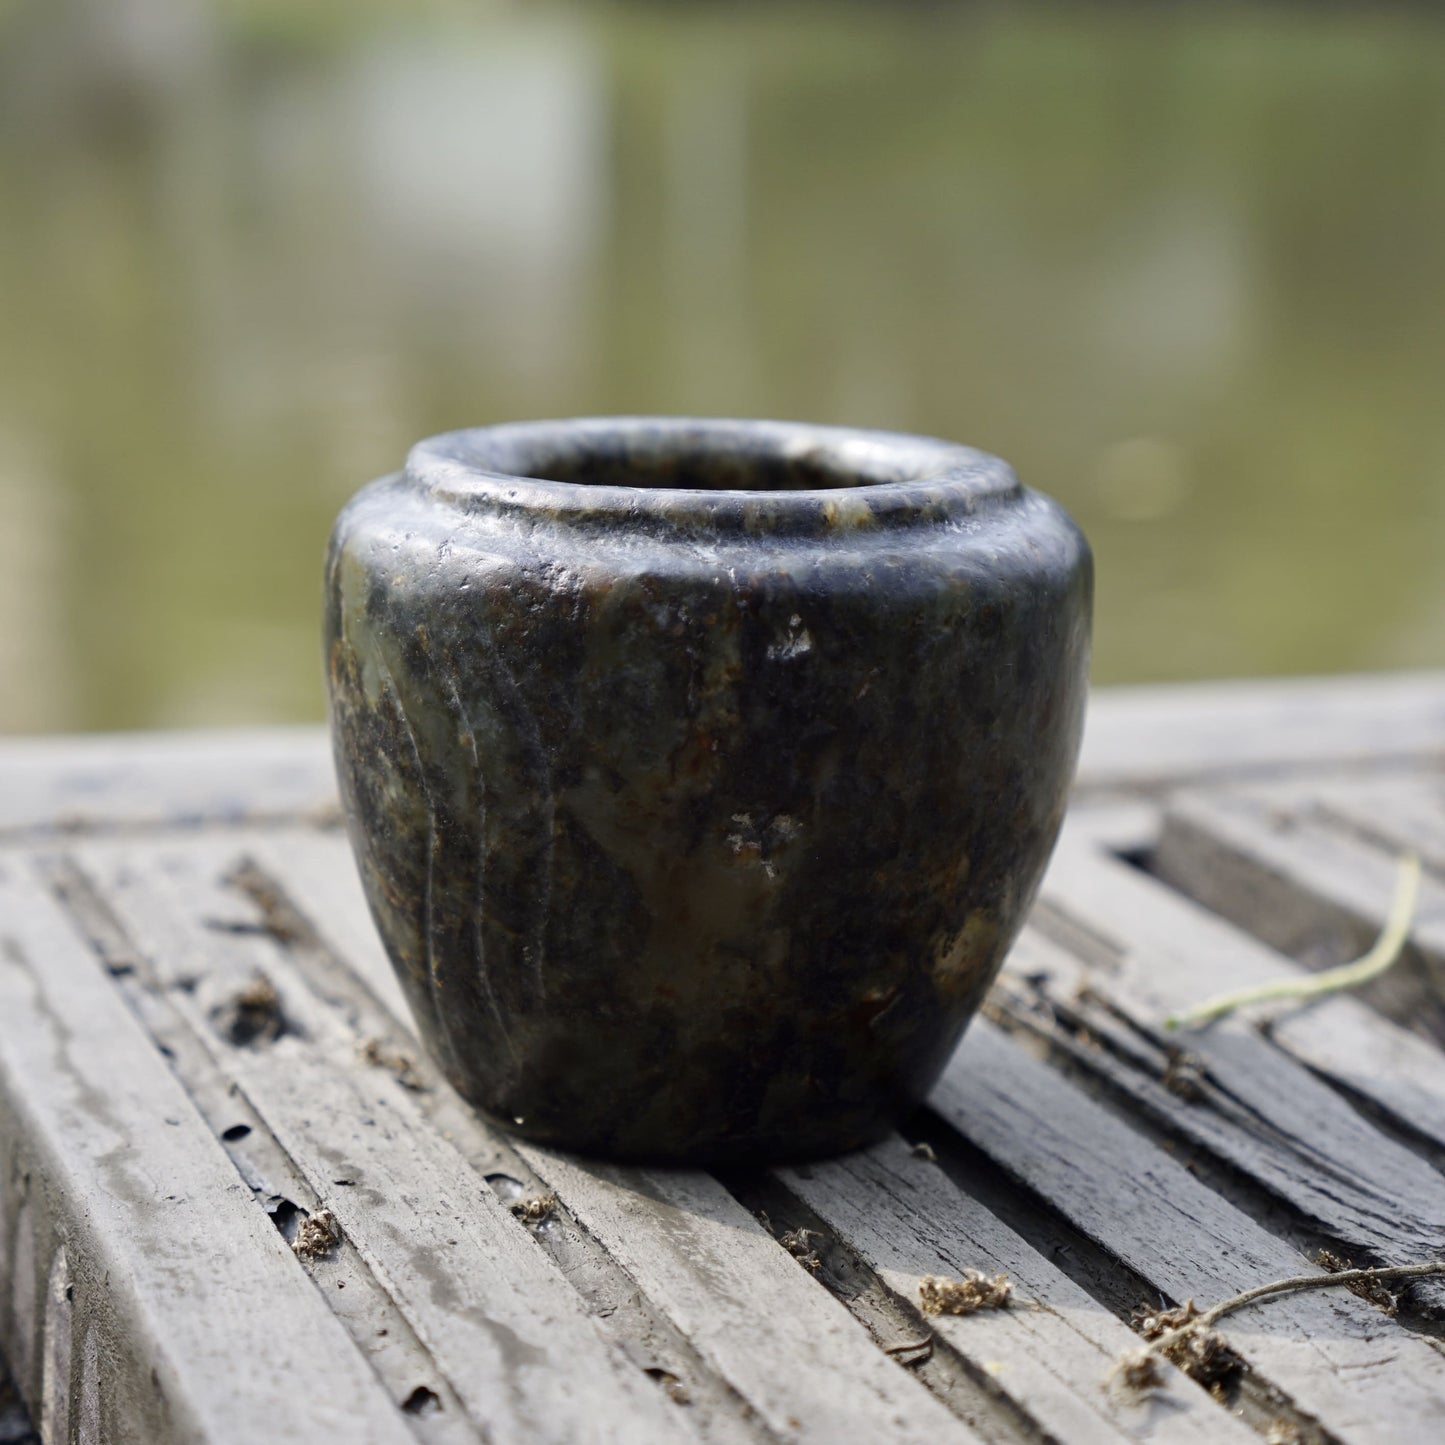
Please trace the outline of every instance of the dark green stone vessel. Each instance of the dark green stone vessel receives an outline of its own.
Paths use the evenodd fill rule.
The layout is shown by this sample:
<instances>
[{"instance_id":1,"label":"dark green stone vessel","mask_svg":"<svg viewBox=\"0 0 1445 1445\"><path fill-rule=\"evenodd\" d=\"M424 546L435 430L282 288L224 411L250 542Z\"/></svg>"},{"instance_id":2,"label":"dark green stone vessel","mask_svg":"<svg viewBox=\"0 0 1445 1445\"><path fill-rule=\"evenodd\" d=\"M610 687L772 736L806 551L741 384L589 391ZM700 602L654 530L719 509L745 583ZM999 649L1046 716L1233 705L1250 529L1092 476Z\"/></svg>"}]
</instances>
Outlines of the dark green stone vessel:
<instances>
[{"instance_id":1,"label":"dark green stone vessel","mask_svg":"<svg viewBox=\"0 0 1445 1445\"><path fill-rule=\"evenodd\" d=\"M859 1146L883 1133L926 1094L988 987L1029 906L1060 823L1081 732L1093 573L1087 543L1066 514L990 455L927 438L779 423L641 419L525 423L454 433L418 444L403 472L365 487L338 518L328 561L326 627L332 731L348 826L373 914L427 1042L460 1092L499 1124L537 1140L613 1157L689 1161L801 1157Z\"/></svg>"}]
</instances>

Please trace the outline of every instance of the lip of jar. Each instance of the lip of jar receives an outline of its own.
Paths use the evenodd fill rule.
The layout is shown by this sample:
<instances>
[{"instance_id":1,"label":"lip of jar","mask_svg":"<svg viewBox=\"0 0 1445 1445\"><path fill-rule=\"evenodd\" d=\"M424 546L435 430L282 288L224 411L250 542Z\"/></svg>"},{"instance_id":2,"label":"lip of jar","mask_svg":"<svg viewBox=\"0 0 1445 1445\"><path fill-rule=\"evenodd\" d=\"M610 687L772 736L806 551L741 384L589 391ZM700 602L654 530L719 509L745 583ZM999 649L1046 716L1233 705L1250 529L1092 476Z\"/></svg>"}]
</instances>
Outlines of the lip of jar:
<instances>
[{"instance_id":1,"label":"lip of jar","mask_svg":"<svg viewBox=\"0 0 1445 1445\"><path fill-rule=\"evenodd\" d=\"M418 443L407 457L406 478L432 495L475 513L521 522L545 517L581 528L640 525L651 532L690 535L817 535L961 521L1019 498L1022 488L1004 461L973 448L915 435L788 422L636 417L603 417L517 423L450 432Z\"/></svg>"}]
</instances>

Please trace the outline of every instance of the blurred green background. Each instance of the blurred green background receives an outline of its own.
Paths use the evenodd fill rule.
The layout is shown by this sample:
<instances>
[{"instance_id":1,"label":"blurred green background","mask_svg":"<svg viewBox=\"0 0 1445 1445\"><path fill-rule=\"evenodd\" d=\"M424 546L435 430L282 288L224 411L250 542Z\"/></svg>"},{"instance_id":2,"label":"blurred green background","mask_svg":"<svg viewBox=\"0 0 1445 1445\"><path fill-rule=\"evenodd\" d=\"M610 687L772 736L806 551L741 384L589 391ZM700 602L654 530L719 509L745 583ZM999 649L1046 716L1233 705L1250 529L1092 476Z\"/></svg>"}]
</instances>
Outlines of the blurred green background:
<instances>
[{"instance_id":1,"label":"blurred green background","mask_svg":"<svg viewBox=\"0 0 1445 1445\"><path fill-rule=\"evenodd\" d=\"M536 5L366 0L0 0L0 730L137 727L320 718L319 577L329 519L355 486L398 465L412 439L452 427L527 416L626 411L786 416L926 431L995 450L1076 512L1099 559L1095 679L1101 682L1442 664L1445 632L1445 15L1371 6L767 4Z\"/></svg>"}]
</instances>

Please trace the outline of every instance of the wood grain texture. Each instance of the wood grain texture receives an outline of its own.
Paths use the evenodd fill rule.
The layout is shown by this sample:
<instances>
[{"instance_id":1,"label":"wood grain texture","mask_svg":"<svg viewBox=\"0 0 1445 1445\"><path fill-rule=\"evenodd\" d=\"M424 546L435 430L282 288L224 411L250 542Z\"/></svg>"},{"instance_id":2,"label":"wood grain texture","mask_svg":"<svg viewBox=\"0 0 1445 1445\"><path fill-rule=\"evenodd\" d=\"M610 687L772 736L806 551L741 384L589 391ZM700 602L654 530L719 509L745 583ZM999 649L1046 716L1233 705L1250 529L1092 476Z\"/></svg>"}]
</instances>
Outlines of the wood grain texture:
<instances>
[{"instance_id":1,"label":"wood grain texture","mask_svg":"<svg viewBox=\"0 0 1445 1445\"><path fill-rule=\"evenodd\" d=\"M1414 769L1406 773L1366 778L1312 777L1309 789L1280 787L1273 791L1293 808L1339 826L1392 854L1414 850L1437 879L1445 876L1445 776L1439 768L1433 771Z\"/></svg>"},{"instance_id":2,"label":"wood grain texture","mask_svg":"<svg viewBox=\"0 0 1445 1445\"><path fill-rule=\"evenodd\" d=\"M962 1135L1092 1238L1174 1300L1197 1299L1201 1307L1260 1283L1312 1270L1308 1261L1225 1201L1126 1123L1075 1089L1060 1088L1059 1076L980 1019L951 1063L930 1102ZM1340 1291L1290 1295L1230 1318L1224 1331L1252 1366L1341 1442L1430 1440L1445 1414L1445 1357L1354 1295Z\"/></svg>"},{"instance_id":3,"label":"wood grain texture","mask_svg":"<svg viewBox=\"0 0 1445 1445\"><path fill-rule=\"evenodd\" d=\"M526 1146L520 1151L567 1202L570 1210L677 1323L714 1367L735 1383L774 1433L787 1440L830 1442L849 1437L915 1442L976 1439L974 1435L898 1365L879 1352L843 1307L817 1285L720 1183L703 1173L683 1170L647 1170L585 1162Z\"/></svg>"},{"instance_id":4,"label":"wood grain texture","mask_svg":"<svg viewBox=\"0 0 1445 1445\"><path fill-rule=\"evenodd\" d=\"M304 905L306 920L321 940L353 972L382 1007L405 1029L415 1028L400 985L371 918L349 843L344 834L291 827L250 834L244 842L247 850L293 901Z\"/></svg>"},{"instance_id":5,"label":"wood grain texture","mask_svg":"<svg viewBox=\"0 0 1445 1445\"><path fill-rule=\"evenodd\" d=\"M1362 948L1379 921L1391 884L1378 856L1370 861L1371 897L1363 916L1343 916L1314 896L1289 893L1288 885L1261 881L1259 868L1211 840L1200 859L1189 829L1156 814L1152 826L1111 807L1089 807L1075 814L1069 832L1105 849L1148 859L1151 870L1187 896L1214 897L1220 916L1237 918L1251 937L1266 938L1281 928L1281 918L1295 917L1300 955L1314 965L1343 961L1354 946ZM1400 1130L1445 1148L1445 1059L1428 1034L1400 1027L1353 992L1319 999L1301 1008L1277 1004L1248 1011L1246 1017L1267 1022L1268 1037L1278 1046L1335 1083ZM1408 849L1419 852L1438 883L1445 874L1445 789L1439 773L1412 771L1362 778L1324 775L1266 785L1274 813L1292 808L1383 850L1392 862ZM1238 958L1242 976L1261 984L1306 968L1301 963L1247 946ZM1214 861L1222 851L1243 878L1238 898L1222 893ZM1167 832L1169 845L1161 856L1160 839Z\"/></svg>"},{"instance_id":6,"label":"wood grain texture","mask_svg":"<svg viewBox=\"0 0 1445 1445\"><path fill-rule=\"evenodd\" d=\"M1125 1441L1242 1441L1257 1438L1171 1367L1164 1390L1146 1400L1128 1401L1100 1386L1120 1353L1139 1347L1138 1338L1099 1303L951 1181L936 1163L917 1156L896 1136L874 1148L833 1161L778 1171L785 1186L805 1201L880 1277L899 1299L917 1310L919 1278L928 1274L959 1278L969 1269L1008 1274L1017 1294L1011 1308L962 1316L942 1315L918 1320L920 1333L936 1333L938 1347L953 1351L1010 1393L1047 1436L1079 1445Z\"/></svg>"},{"instance_id":7,"label":"wood grain texture","mask_svg":"<svg viewBox=\"0 0 1445 1445\"><path fill-rule=\"evenodd\" d=\"M35 739L0 743L0 842L28 835L68 835L91 830L215 826L286 817L337 821L336 788L325 730L302 726L206 732L124 734Z\"/></svg>"},{"instance_id":8,"label":"wood grain texture","mask_svg":"<svg viewBox=\"0 0 1445 1445\"><path fill-rule=\"evenodd\" d=\"M1113 790L1155 792L1203 779L1289 773L1345 764L1372 770L1404 763L1437 764L1445 737L1445 673L1406 673L1100 688L1092 694L1077 782L1081 794Z\"/></svg>"},{"instance_id":9,"label":"wood grain texture","mask_svg":"<svg viewBox=\"0 0 1445 1445\"><path fill-rule=\"evenodd\" d=\"M338 1438L397 1443L412 1438L397 1412L156 1051L104 978L100 966L26 865L7 859L0 877L0 1126L9 1307L0 1318L4 1344L22 1389L57 1435L73 1413L82 1436L100 1440L310 1441Z\"/></svg>"}]
</instances>

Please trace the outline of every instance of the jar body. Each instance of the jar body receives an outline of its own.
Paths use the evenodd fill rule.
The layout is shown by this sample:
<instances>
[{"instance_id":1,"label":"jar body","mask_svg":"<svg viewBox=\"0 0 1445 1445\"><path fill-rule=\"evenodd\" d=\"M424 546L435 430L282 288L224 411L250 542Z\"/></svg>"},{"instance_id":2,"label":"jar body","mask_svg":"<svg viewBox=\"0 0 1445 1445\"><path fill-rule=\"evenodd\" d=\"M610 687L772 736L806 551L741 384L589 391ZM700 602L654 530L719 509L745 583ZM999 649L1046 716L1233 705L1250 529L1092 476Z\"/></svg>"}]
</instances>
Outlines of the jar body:
<instances>
[{"instance_id":1,"label":"jar body","mask_svg":"<svg viewBox=\"0 0 1445 1445\"><path fill-rule=\"evenodd\" d=\"M750 424L601 421L462 432L415 449L407 472L361 491L338 520L328 564L326 623L332 729L345 812L368 901L426 1041L459 1091L500 1124L538 1140L615 1157L702 1160L804 1157L876 1138L923 1098L992 980L1032 898L1060 823L1079 741L1086 681L1091 574L1087 545L1063 512L981 454L877 434Z\"/></svg>"}]
</instances>

